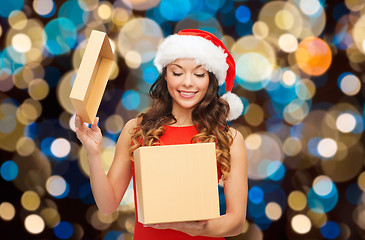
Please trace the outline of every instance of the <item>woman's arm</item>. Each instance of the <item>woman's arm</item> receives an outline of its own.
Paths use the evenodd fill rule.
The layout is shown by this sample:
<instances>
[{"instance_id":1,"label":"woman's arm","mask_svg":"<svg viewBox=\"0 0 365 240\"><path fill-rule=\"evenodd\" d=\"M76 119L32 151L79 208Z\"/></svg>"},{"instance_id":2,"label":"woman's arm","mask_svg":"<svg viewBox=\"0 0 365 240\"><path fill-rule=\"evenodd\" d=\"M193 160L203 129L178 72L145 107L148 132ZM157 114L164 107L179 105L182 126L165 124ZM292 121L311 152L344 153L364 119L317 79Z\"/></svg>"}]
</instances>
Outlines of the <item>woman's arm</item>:
<instances>
[{"instance_id":1,"label":"woman's arm","mask_svg":"<svg viewBox=\"0 0 365 240\"><path fill-rule=\"evenodd\" d=\"M227 209L226 214L216 219L212 219L207 221L171 223L152 225L147 225L155 228L164 229L169 228L184 232L190 235L195 236L224 237L239 235L242 231L246 216L247 194L248 190L247 179L247 161L246 150L243 137L238 131L232 129L234 139L230 150L231 156L231 169L229 177L224 181L224 187Z\"/></svg>"},{"instance_id":2,"label":"woman's arm","mask_svg":"<svg viewBox=\"0 0 365 240\"><path fill-rule=\"evenodd\" d=\"M130 130L137 124L135 119L128 121L124 127L122 132L119 137L117 144L113 162L107 175L105 173L102 165L101 156L101 145L102 137L101 132L97 125L98 119L92 124L91 129L85 126L78 116L75 123L77 136L84 146L87 153L87 157L90 169L90 182L95 201L99 209L102 213L107 215L116 210L120 203L129 184L132 174L129 153L129 149L131 141L130 134Z\"/></svg>"}]
</instances>

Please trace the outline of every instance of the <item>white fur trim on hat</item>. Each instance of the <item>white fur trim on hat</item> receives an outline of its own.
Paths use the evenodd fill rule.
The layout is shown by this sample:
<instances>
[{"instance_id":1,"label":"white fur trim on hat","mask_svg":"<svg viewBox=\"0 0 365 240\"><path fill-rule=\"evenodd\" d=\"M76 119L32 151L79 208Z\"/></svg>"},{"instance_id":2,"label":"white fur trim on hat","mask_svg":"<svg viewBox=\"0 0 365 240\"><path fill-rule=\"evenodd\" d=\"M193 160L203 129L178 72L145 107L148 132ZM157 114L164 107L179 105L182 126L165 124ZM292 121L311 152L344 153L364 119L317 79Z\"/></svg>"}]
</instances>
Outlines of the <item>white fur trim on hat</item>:
<instances>
[{"instance_id":1,"label":"white fur trim on hat","mask_svg":"<svg viewBox=\"0 0 365 240\"><path fill-rule=\"evenodd\" d=\"M159 47L155 58L154 63L160 73L161 73L163 68L167 66L170 63L176 60L176 59L187 58L195 59L196 63L204 66L206 70L212 72L216 77L220 86L225 82L227 71L229 67L226 61L227 55L221 47L216 45L210 41L202 37L197 36L185 35L179 35L175 34L166 38Z\"/></svg>"},{"instance_id":2,"label":"white fur trim on hat","mask_svg":"<svg viewBox=\"0 0 365 240\"><path fill-rule=\"evenodd\" d=\"M243 110L244 107L240 98L235 94L231 92L228 92L224 94L220 97L227 101L230 107L230 111L227 118L228 120L232 120L236 119L242 114Z\"/></svg>"}]
</instances>

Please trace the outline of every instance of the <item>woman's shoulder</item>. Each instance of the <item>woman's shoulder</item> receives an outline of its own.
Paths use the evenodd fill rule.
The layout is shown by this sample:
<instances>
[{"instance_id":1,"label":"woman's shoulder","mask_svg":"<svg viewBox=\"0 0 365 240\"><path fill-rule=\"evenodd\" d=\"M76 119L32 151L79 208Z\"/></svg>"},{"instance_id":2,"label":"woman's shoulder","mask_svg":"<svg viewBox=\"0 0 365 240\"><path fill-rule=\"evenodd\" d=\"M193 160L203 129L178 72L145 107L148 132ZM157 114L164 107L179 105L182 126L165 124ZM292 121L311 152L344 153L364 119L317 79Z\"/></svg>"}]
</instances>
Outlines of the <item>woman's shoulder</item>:
<instances>
[{"instance_id":1,"label":"woman's shoulder","mask_svg":"<svg viewBox=\"0 0 365 240\"><path fill-rule=\"evenodd\" d=\"M128 120L126 124L124 125L123 129L128 130L128 132L133 129L137 127L141 120L138 118L133 118L129 120Z\"/></svg>"},{"instance_id":2,"label":"woman's shoulder","mask_svg":"<svg viewBox=\"0 0 365 240\"><path fill-rule=\"evenodd\" d=\"M230 127L229 130L233 139L233 142L244 142L244 138L240 131L239 131L234 128Z\"/></svg>"}]
</instances>

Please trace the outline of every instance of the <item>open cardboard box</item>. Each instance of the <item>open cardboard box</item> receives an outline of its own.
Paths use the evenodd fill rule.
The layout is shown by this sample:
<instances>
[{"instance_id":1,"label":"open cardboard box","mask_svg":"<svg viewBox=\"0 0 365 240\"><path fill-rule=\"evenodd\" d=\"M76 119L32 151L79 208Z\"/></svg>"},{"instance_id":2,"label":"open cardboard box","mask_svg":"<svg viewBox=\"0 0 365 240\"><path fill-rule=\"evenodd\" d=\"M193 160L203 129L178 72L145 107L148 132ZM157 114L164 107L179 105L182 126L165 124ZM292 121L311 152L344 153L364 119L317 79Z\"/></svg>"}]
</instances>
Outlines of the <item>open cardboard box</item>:
<instances>
[{"instance_id":1,"label":"open cardboard box","mask_svg":"<svg viewBox=\"0 0 365 240\"><path fill-rule=\"evenodd\" d=\"M197 143L195 144L172 145L140 147L134 152L136 192L137 200L138 221L144 224L150 224L168 222L193 221L217 218L220 216L219 209L218 180L215 147L215 143Z\"/></svg>"},{"instance_id":2,"label":"open cardboard box","mask_svg":"<svg viewBox=\"0 0 365 240\"><path fill-rule=\"evenodd\" d=\"M83 121L92 124L95 118L109 77L111 72L114 60L113 52L107 35L103 32L93 30L90 36L77 74L69 97L77 113Z\"/></svg>"}]
</instances>

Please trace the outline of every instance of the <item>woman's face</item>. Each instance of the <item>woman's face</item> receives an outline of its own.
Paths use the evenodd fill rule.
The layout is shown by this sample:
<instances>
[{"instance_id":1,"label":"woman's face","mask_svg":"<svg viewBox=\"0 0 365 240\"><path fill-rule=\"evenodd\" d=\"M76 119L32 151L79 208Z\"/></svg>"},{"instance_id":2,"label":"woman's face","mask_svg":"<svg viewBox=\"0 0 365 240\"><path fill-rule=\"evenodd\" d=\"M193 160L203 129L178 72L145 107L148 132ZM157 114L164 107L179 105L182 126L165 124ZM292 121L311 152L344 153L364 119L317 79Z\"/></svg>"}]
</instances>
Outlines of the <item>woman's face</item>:
<instances>
[{"instance_id":1,"label":"woman's face","mask_svg":"<svg viewBox=\"0 0 365 240\"><path fill-rule=\"evenodd\" d=\"M209 75L207 70L203 66L198 64L192 59L178 59L170 63L167 67L166 76L167 86L169 93L173 100L173 111L180 110L193 110L196 105L205 97L209 84Z\"/></svg>"}]
</instances>

